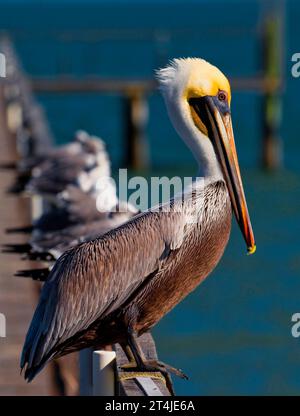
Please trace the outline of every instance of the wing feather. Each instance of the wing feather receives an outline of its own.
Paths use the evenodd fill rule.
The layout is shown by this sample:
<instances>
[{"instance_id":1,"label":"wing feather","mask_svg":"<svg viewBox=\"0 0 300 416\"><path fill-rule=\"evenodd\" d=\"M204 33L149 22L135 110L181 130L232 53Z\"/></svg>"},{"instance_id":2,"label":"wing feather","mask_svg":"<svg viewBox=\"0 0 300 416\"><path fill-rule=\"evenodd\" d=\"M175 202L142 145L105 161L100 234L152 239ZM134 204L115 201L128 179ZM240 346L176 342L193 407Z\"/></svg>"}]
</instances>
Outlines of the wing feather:
<instances>
[{"instance_id":1,"label":"wing feather","mask_svg":"<svg viewBox=\"0 0 300 416\"><path fill-rule=\"evenodd\" d=\"M179 212L161 213L149 212L138 215L121 226L107 233L98 239L78 246L68 251L59 258L49 276L43 288L40 299L27 335L22 355L21 364L22 368L27 362L27 367L38 366L46 355L57 346L77 333L89 327L95 320L105 316L122 305L134 290L143 283L144 279L160 267L166 259L164 255L166 247L179 247L183 238L183 229L185 222L184 214Z\"/></svg>"}]
</instances>

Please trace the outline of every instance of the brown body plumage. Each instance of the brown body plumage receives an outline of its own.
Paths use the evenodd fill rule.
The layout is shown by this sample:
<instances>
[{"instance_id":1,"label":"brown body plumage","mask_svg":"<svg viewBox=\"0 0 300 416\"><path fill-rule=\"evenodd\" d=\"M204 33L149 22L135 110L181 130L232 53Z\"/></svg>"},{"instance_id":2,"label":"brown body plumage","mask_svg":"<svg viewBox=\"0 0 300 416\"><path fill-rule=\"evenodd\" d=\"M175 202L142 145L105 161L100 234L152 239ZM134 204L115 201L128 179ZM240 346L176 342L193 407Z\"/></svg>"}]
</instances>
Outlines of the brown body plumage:
<instances>
[{"instance_id":1,"label":"brown body plumage","mask_svg":"<svg viewBox=\"0 0 300 416\"><path fill-rule=\"evenodd\" d=\"M91 346L99 348L112 343L126 343L128 325L139 335L152 327L170 310L196 287L214 268L222 255L230 234L231 216L231 207L227 189L223 180L206 186L195 199L192 193L184 203L183 208L177 209L179 202L175 202L170 212L150 212L141 214L122 226L109 232L99 239L81 245L65 253L58 261L43 289L42 297L33 321L38 321L40 333L35 335L39 338L34 357L27 375L29 379L50 358L57 357L79 349ZM31 362L25 343L23 358L24 362ZM136 242L143 238L143 250L136 250ZM193 215L193 221L189 223L188 218ZM49 310L49 298L53 302ZM84 291L84 299L80 298ZM35 361L37 357L43 361Z\"/></svg>"}]
</instances>

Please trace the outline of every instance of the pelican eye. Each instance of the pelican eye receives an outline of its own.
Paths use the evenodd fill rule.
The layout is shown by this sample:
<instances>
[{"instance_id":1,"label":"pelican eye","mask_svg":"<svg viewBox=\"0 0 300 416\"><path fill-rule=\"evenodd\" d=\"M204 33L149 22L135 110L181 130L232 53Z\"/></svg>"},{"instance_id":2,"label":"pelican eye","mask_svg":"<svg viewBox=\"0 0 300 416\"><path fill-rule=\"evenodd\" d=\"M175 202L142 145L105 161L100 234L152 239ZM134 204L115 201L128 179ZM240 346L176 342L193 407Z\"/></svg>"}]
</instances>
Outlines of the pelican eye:
<instances>
[{"instance_id":1,"label":"pelican eye","mask_svg":"<svg viewBox=\"0 0 300 416\"><path fill-rule=\"evenodd\" d=\"M227 100L227 96L226 92L222 91L221 90L218 94L218 100L221 101L225 101Z\"/></svg>"}]
</instances>

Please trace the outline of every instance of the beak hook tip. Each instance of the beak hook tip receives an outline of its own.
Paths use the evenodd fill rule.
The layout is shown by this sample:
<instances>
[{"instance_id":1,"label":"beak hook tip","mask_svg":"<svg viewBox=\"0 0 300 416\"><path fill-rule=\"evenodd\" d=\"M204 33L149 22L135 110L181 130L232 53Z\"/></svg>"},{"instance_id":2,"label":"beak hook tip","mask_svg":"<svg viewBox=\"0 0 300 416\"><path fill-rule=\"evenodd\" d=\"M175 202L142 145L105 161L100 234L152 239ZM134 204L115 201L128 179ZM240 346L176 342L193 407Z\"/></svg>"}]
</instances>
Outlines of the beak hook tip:
<instances>
[{"instance_id":1,"label":"beak hook tip","mask_svg":"<svg viewBox=\"0 0 300 416\"><path fill-rule=\"evenodd\" d=\"M247 255L251 255L255 253L256 251L256 246L255 244L252 246L247 247Z\"/></svg>"}]
</instances>

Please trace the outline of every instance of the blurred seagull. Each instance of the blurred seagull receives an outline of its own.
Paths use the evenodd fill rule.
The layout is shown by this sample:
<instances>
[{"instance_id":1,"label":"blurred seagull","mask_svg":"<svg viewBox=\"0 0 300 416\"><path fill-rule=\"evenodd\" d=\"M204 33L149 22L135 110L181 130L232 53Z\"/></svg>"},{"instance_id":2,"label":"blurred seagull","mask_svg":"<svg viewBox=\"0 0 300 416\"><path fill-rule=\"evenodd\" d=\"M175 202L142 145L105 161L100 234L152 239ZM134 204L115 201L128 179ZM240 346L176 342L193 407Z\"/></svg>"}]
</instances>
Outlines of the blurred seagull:
<instances>
[{"instance_id":1,"label":"blurred seagull","mask_svg":"<svg viewBox=\"0 0 300 416\"><path fill-rule=\"evenodd\" d=\"M183 372L161 362L147 361L138 343L138 336L150 329L167 313L202 282L215 267L222 256L230 236L232 209L246 242L248 253L255 252L255 242L247 207L239 168L232 127L230 110L231 94L229 82L220 70L201 58L174 59L169 66L158 71L157 76L170 118L176 130L194 154L199 166L199 173L192 186L168 203L169 211L165 210L165 205L138 215L119 227L90 242L80 244L64 253L55 264L42 290L41 296L26 337L21 359L21 368L25 370L25 378L30 382L50 360L87 347L101 348L119 342L132 360L132 367L126 370L172 372L184 378Z\"/></svg>"},{"instance_id":2,"label":"blurred seagull","mask_svg":"<svg viewBox=\"0 0 300 416\"><path fill-rule=\"evenodd\" d=\"M60 147L49 149L44 153L40 153L36 156L23 159L17 163L17 177L14 184L7 191L11 193L20 193L26 190L32 193L37 193L41 194L50 193L57 193L64 189L64 185L73 183L77 186L84 188L90 187L91 178L95 178L97 175L101 176L110 175L110 167L105 149L105 146L102 140L95 136L91 136L83 130L79 130L75 134L74 138L72 142ZM53 183L58 180L58 184ZM101 171L98 170L101 165Z\"/></svg>"},{"instance_id":3,"label":"blurred seagull","mask_svg":"<svg viewBox=\"0 0 300 416\"><path fill-rule=\"evenodd\" d=\"M54 196L64 191L67 186L72 184L87 192L93 189L96 185L98 180L103 177L110 177L110 162L103 141L97 137L89 135L82 131L77 133L75 142L66 147L64 152L58 153L58 151L32 169L32 177L25 189L28 193L41 195L45 197Z\"/></svg>"},{"instance_id":4,"label":"blurred seagull","mask_svg":"<svg viewBox=\"0 0 300 416\"><path fill-rule=\"evenodd\" d=\"M60 209L55 206L48 212L44 214L30 226L8 229L8 232L31 232L32 235L28 243L22 244L7 244L3 245L3 252L8 253L23 254L23 259L53 262L65 251L71 247L84 241L89 241L98 237L111 229L120 225L138 213L137 209L129 203L118 200L115 184L108 181L108 186L101 187L94 192L87 194L78 188L70 186L58 196ZM16 276L21 276L30 277L33 273L35 278L39 278L37 270L17 272ZM43 269L43 277L46 277ZM109 187L109 194L107 190Z\"/></svg>"},{"instance_id":5,"label":"blurred seagull","mask_svg":"<svg viewBox=\"0 0 300 416\"><path fill-rule=\"evenodd\" d=\"M45 281L49 274L55 261L67 250L83 242L87 242L95 239L103 235L110 230L117 227L136 215L138 211L131 204L119 203L115 210L98 220L81 224L70 226L59 231L43 233L38 236L36 235L30 240L28 244L13 246L7 249L7 252L21 253L25 253L24 259L43 261L47 261L50 266L39 269L31 269L18 271L14 276L25 277L30 277L36 280Z\"/></svg>"},{"instance_id":6,"label":"blurred seagull","mask_svg":"<svg viewBox=\"0 0 300 416\"><path fill-rule=\"evenodd\" d=\"M116 192L115 183L107 178L104 182L102 177L101 187L94 189L88 193L84 192L83 190L72 185L67 186L65 190L57 195L54 204L44 213L30 225L26 225L21 227L15 227L6 229L6 233L34 233L35 236L49 232L59 231L67 227L74 225L83 224L107 218L109 214L119 203Z\"/></svg>"},{"instance_id":7,"label":"blurred seagull","mask_svg":"<svg viewBox=\"0 0 300 416\"><path fill-rule=\"evenodd\" d=\"M23 158L14 165L10 164L10 168L15 168L17 171L17 176L15 182L8 190L8 192L17 194L22 192L25 190L26 186L31 178L32 170L37 166L46 160L69 157L71 155L80 153L81 149L80 139L85 132L79 131L75 133L74 138L72 142L60 147L54 148L46 148L46 151L42 150L35 156L30 156ZM5 168L5 164L1 164L1 168ZM9 164L6 165L9 167Z\"/></svg>"}]
</instances>

